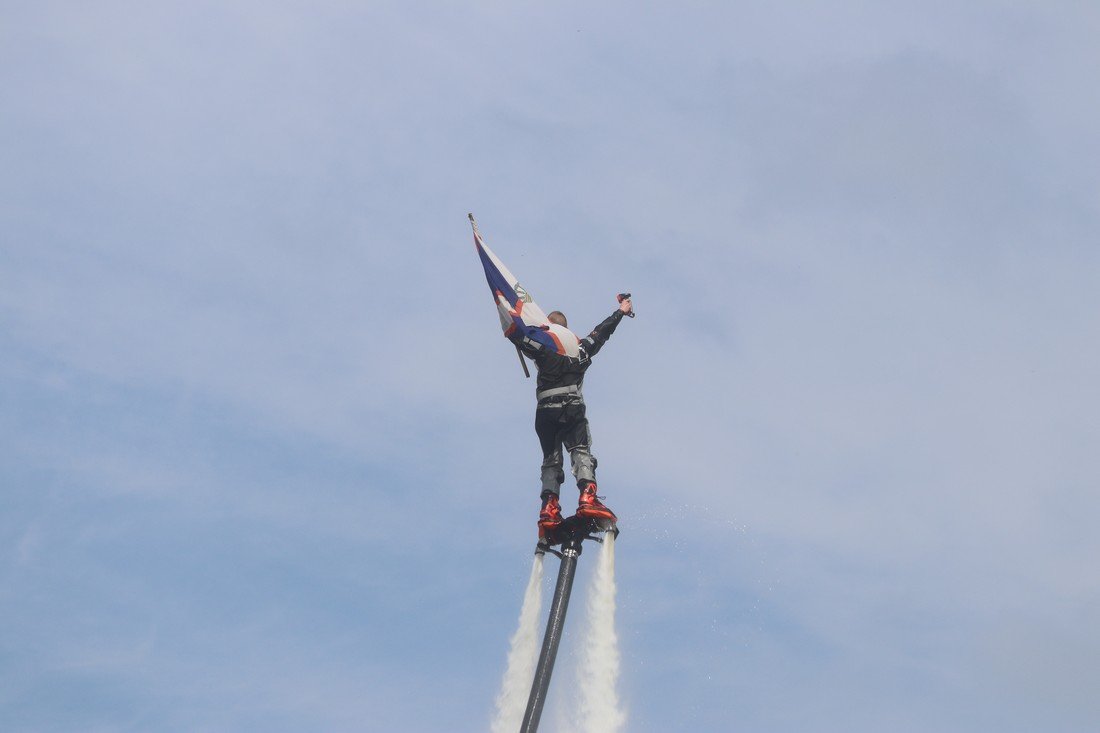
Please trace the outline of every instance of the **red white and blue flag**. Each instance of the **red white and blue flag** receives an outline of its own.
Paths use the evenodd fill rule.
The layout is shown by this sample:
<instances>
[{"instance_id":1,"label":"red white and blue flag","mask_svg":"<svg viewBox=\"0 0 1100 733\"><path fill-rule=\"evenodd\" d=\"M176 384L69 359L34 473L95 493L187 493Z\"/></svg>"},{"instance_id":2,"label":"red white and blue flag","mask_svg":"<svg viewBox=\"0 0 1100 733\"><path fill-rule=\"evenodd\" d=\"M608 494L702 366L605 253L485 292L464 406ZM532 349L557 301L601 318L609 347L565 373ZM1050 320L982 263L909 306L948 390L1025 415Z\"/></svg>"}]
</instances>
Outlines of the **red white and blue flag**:
<instances>
[{"instance_id":1,"label":"red white and blue flag","mask_svg":"<svg viewBox=\"0 0 1100 733\"><path fill-rule=\"evenodd\" d=\"M552 352L573 356L577 356L577 339L568 329L550 322L544 312L534 301L530 293L519 284L518 280L484 242L471 215L470 220L473 226L474 242L483 266L488 284L497 308L504 334L513 340L517 331L523 334L524 340L533 341Z\"/></svg>"}]
</instances>

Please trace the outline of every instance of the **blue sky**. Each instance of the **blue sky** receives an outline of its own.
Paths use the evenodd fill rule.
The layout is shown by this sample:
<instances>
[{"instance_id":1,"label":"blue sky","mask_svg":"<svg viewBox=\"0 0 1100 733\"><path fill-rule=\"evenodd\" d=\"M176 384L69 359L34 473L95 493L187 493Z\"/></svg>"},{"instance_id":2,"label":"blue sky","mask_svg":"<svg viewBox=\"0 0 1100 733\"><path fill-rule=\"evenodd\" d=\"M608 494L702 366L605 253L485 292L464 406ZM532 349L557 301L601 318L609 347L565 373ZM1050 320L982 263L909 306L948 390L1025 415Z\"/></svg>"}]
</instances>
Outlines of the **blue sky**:
<instances>
[{"instance_id":1,"label":"blue sky","mask_svg":"<svg viewBox=\"0 0 1100 733\"><path fill-rule=\"evenodd\" d=\"M634 291L639 317L622 325L585 380L602 488L624 524L618 552L622 687L631 731L1095 731L1100 724L1099 684L1100 356L1100 100L1100 10L1087 3L849 2L511 5L507 3L5 3L0 17L0 505L0 728L16 731L485 731L530 562L539 489L532 389L499 331L464 216L475 211L486 239L545 308L562 308L581 331L605 317L620 290ZM565 640L550 704L570 704L573 631Z\"/></svg>"}]
</instances>

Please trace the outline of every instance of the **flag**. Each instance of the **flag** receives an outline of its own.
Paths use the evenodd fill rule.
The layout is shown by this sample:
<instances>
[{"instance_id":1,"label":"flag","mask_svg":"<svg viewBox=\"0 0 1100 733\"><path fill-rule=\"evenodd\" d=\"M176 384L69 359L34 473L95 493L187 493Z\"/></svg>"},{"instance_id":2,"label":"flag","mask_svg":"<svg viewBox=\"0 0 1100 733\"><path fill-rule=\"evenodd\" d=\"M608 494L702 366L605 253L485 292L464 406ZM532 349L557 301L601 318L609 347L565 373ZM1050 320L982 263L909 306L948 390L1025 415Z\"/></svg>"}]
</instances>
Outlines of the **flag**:
<instances>
[{"instance_id":1,"label":"flag","mask_svg":"<svg viewBox=\"0 0 1100 733\"><path fill-rule=\"evenodd\" d=\"M534 301L529 292L520 285L517 279L484 242L471 215L470 220L473 226L474 242L484 269L486 278L495 303L505 336L517 340L517 330L524 340L534 341L540 346L562 355L576 350L570 342L576 338L563 340L556 332L560 327L550 323L545 313Z\"/></svg>"}]
</instances>

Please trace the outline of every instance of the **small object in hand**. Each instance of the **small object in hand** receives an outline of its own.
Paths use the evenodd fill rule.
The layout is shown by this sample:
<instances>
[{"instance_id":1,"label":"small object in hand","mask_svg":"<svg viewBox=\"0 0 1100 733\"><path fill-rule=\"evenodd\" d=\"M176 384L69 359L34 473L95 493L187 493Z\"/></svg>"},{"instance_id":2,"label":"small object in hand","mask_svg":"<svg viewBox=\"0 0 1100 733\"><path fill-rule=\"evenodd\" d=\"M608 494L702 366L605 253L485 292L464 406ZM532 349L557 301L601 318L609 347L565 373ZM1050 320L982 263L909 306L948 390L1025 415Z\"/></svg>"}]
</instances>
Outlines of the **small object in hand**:
<instances>
[{"instance_id":1,"label":"small object in hand","mask_svg":"<svg viewBox=\"0 0 1100 733\"><path fill-rule=\"evenodd\" d=\"M617 295L617 299L620 304L625 300L629 300L631 297L631 293L621 293ZM629 317L634 318L635 314L632 307L630 311L625 313Z\"/></svg>"}]
</instances>

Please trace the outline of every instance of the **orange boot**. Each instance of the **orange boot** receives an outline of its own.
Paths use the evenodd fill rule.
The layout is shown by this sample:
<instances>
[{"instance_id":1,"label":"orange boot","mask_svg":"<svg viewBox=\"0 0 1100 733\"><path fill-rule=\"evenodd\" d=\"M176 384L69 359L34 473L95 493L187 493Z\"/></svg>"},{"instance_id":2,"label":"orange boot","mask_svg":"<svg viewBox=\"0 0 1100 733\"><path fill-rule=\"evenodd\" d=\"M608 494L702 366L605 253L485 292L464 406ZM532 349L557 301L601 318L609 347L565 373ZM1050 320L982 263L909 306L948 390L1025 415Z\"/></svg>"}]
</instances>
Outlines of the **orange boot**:
<instances>
[{"instance_id":1,"label":"orange boot","mask_svg":"<svg viewBox=\"0 0 1100 733\"><path fill-rule=\"evenodd\" d=\"M557 528L562 522L562 516L559 502L559 498L557 494L548 493L544 496L542 508L540 512L538 524L539 532L539 537L544 537L551 531Z\"/></svg>"},{"instance_id":2,"label":"orange boot","mask_svg":"<svg viewBox=\"0 0 1100 733\"><path fill-rule=\"evenodd\" d=\"M617 518L610 508L604 505L596 494L597 487L595 483L588 482L581 490L576 514L578 517L609 520L613 522L617 521Z\"/></svg>"}]
</instances>

